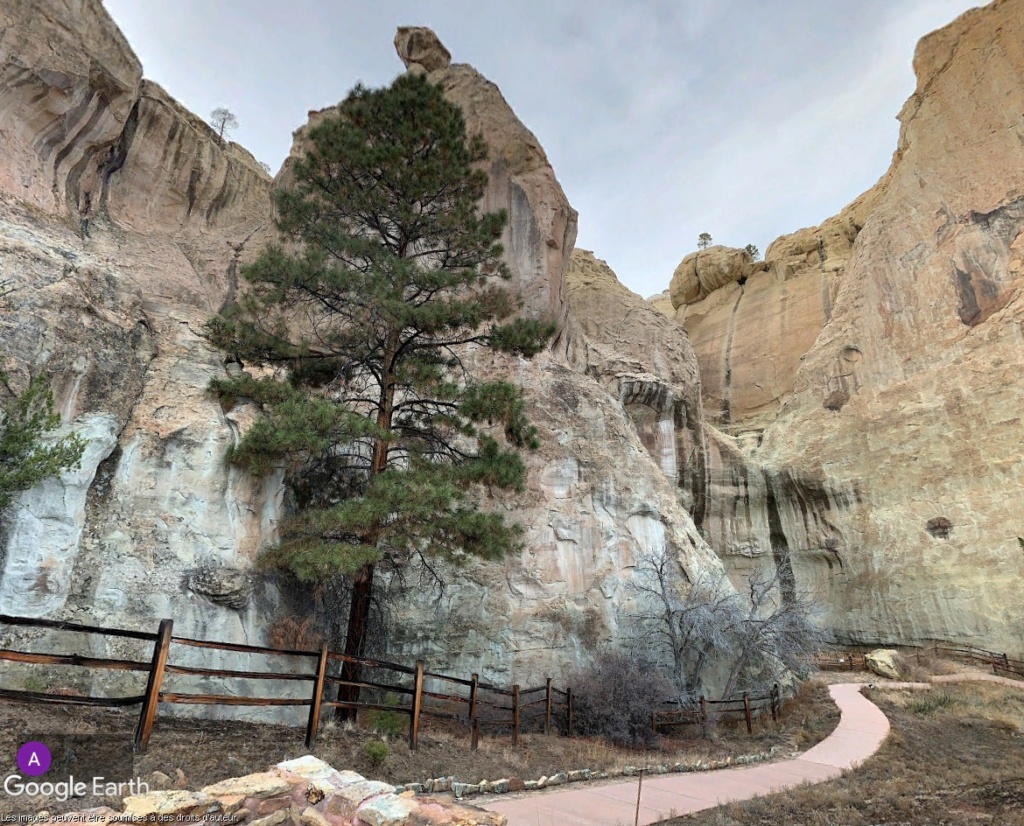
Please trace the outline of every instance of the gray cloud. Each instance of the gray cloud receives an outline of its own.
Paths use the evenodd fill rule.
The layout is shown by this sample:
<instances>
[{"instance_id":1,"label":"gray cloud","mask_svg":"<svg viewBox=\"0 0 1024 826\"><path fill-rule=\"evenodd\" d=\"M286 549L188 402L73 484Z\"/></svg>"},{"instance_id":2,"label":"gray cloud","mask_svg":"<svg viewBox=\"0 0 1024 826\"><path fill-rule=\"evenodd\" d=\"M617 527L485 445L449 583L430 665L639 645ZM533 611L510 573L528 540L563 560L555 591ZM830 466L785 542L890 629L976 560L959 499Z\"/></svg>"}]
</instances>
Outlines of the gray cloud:
<instances>
[{"instance_id":1,"label":"gray cloud","mask_svg":"<svg viewBox=\"0 0 1024 826\"><path fill-rule=\"evenodd\" d=\"M337 102L357 80L373 86L387 83L403 69L390 44L397 25L420 24L433 26L459 62L469 62L498 84L514 109L542 142L572 204L580 211L580 244L608 260L624 283L645 296L666 288L677 261L694 248L697 234L707 230L721 243L766 245L778 235L821 222L873 184L886 170L899 131L895 116L915 85L910 61L916 40L971 7L969 0L864 0L855 4L833 0L645 0L641 2L467 2L463 0L394 0L372 3L307 0L104 0L136 50L149 77L202 117L220 103L231 107L242 123L234 138L276 169L287 153L292 130L305 122L307 110Z\"/></svg>"}]
</instances>

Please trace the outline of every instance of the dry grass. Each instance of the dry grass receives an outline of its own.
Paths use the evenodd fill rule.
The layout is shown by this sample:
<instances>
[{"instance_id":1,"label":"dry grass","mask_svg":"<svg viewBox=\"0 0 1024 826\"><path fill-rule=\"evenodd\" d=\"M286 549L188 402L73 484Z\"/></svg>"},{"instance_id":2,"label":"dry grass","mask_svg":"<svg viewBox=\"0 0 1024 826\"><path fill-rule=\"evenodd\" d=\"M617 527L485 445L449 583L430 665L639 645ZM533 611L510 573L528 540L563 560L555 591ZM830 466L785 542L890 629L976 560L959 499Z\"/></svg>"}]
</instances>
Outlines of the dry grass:
<instances>
[{"instance_id":1,"label":"dry grass","mask_svg":"<svg viewBox=\"0 0 1024 826\"><path fill-rule=\"evenodd\" d=\"M1021 826L1024 822L1024 692L994 684L968 683L946 685L919 692L873 689L868 694L888 715L894 729L880 751L860 768L835 781L710 810L666 823L700 826L744 826L786 824L801 826L962 826L987 823L996 826Z\"/></svg>"},{"instance_id":2,"label":"dry grass","mask_svg":"<svg viewBox=\"0 0 1024 826\"><path fill-rule=\"evenodd\" d=\"M807 682L798 698L788 703L777 726L768 718L755 721L754 736L748 736L742 724L716 726L708 739L700 739L694 727L688 727L681 737L663 738L656 750L636 751L615 747L597 739L523 734L514 748L506 730L484 728L477 753L470 750L468 727L425 717L418 750L411 753L403 736L383 736L349 722L325 721L314 753L336 767L358 771L370 777L400 784L451 775L464 782L513 777L529 779L577 768L605 769L630 765L718 760L776 749L781 755L815 744L833 730L840 716L823 682ZM177 779L174 787L195 788L230 777L263 770L277 762L305 754L302 729L228 721L161 719L156 724L148 753L135 761L134 772L145 780L156 770ZM31 738L46 741L46 732L103 733L130 752L136 712L75 707L68 709L0 702L0 752L11 765L0 767L0 771L13 771L17 747ZM367 741L385 740L389 753L381 766L374 766L364 749ZM56 813L102 804L96 799L82 799L49 808ZM0 814L19 813L0 793Z\"/></svg>"}]
</instances>

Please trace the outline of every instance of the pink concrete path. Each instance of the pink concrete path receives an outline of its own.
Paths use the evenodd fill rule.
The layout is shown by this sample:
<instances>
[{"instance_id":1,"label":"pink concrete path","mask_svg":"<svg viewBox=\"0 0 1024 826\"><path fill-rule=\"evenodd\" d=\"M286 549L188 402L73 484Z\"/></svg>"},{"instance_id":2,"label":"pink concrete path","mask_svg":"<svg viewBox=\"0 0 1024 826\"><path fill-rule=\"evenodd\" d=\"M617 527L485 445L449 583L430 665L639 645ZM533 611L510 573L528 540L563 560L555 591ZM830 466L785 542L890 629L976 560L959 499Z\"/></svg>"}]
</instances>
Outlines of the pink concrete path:
<instances>
[{"instance_id":1,"label":"pink concrete path","mask_svg":"<svg viewBox=\"0 0 1024 826\"><path fill-rule=\"evenodd\" d=\"M840 723L827 738L795 759L749 767L732 768L706 772L650 776L643 781L639 824L649 825L668 818L780 791L804 784L813 784L836 778L848 769L854 768L877 751L889 733L889 722L881 710L860 693L866 684L845 683L829 685L829 690L841 713ZM507 815L510 826L626 826L634 823L638 782L631 780L546 792L535 792L515 798L497 799L477 805ZM1024 689L1024 682L982 673L962 673L930 678L933 683L973 680L998 683ZM899 683L879 680L878 687L924 689L932 688L931 683Z\"/></svg>"},{"instance_id":2,"label":"pink concrete path","mask_svg":"<svg viewBox=\"0 0 1024 826\"><path fill-rule=\"evenodd\" d=\"M889 723L882 711L859 692L864 684L835 684L828 688L841 712L841 720L831 735L796 759L761 765L725 769L708 772L656 775L643 778L639 823L651 824L668 818L783 790L806 783L816 783L835 778L875 753L889 733ZM638 781L632 780L547 792L536 792L513 799L496 800L483 804L484 808L507 815L510 826L612 826L634 824Z\"/></svg>"}]
</instances>

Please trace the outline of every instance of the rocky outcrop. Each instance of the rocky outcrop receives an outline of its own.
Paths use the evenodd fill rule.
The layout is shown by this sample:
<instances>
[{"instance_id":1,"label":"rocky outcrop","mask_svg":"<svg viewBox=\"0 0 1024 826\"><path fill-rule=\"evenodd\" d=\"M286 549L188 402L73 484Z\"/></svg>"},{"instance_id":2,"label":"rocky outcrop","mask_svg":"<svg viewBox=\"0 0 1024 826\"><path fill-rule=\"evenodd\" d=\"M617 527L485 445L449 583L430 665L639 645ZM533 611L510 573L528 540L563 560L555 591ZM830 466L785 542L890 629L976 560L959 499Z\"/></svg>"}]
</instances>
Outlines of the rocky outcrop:
<instances>
[{"instance_id":1,"label":"rocky outcrop","mask_svg":"<svg viewBox=\"0 0 1024 826\"><path fill-rule=\"evenodd\" d=\"M677 267L673 275L669 290L670 296L674 307L692 304L706 297L714 291L730 283L743 281L750 275L754 268L751 256L745 249L738 249L721 246L713 246L704 250L687 255Z\"/></svg>"},{"instance_id":2,"label":"rocky outcrop","mask_svg":"<svg viewBox=\"0 0 1024 826\"><path fill-rule=\"evenodd\" d=\"M424 27L399 27L394 40L395 49L408 70L417 67L424 72L430 72L447 69L451 63L451 54L431 29Z\"/></svg>"},{"instance_id":3,"label":"rocky outcrop","mask_svg":"<svg viewBox=\"0 0 1024 826\"><path fill-rule=\"evenodd\" d=\"M69 427L90 438L83 470L25 493L4 517L7 540L0 554L0 600L8 613L150 629L160 617L173 616L183 633L240 641L261 636L278 597L275 588L263 582L242 610L240 597L222 596L223 606L188 588L188 573L201 564L220 567L246 566L272 535L282 495L279 479L257 484L223 465L222 456L251 412L242 406L227 416L204 390L210 378L224 373L224 358L203 339L203 323L236 293L238 267L267 236L270 228L270 178L244 149L221 143L211 129L141 76L141 67L99 2L47 2L7 4L2 11L0 97L4 126L0 133L0 268L14 290L0 321L4 365L17 388L40 369L52 375L57 405ZM97 691L137 688L137 680L122 674Z\"/></svg>"},{"instance_id":4,"label":"rocky outcrop","mask_svg":"<svg viewBox=\"0 0 1024 826\"><path fill-rule=\"evenodd\" d=\"M87 166L117 143L138 97L142 76L141 64L117 28L112 25L99 0L75 0L65 3L54 0L11 0L0 11L0 106L4 127L0 132L0 189L49 212L63 211L66 204L77 210L77 181Z\"/></svg>"},{"instance_id":5,"label":"rocky outcrop","mask_svg":"<svg viewBox=\"0 0 1024 826\"><path fill-rule=\"evenodd\" d=\"M512 274L511 283L522 296L527 314L546 317L564 325L568 312L565 283L565 276L577 234L577 213L569 203L538 140L518 119L496 86L467 64L454 64L449 67L430 71L427 78L444 86L446 96L462 108L468 132L482 134L489 148L487 168L490 181L481 206L486 211L506 210L509 220L502 238L506 262Z\"/></svg>"},{"instance_id":6,"label":"rocky outcrop","mask_svg":"<svg viewBox=\"0 0 1024 826\"><path fill-rule=\"evenodd\" d=\"M697 362L693 349L680 327L652 308L650 304L623 286L608 265L588 251L574 250L567 279L571 314L564 341L566 362L600 382L619 401L632 420L644 445L669 479L679 485L684 504L699 525L706 506L706 444Z\"/></svg>"},{"instance_id":7,"label":"rocky outcrop","mask_svg":"<svg viewBox=\"0 0 1024 826\"><path fill-rule=\"evenodd\" d=\"M506 826L505 816L455 802L415 796L411 793L396 794L396 788L384 782L368 780L355 772L338 770L310 755L280 763L266 772L224 780L197 791L147 791L127 797L120 813L107 807L63 815L43 822L63 823L170 822L175 819L199 822L221 821L258 826L418 826L422 824L461 824L465 826Z\"/></svg>"},{"instance_id":8,"label":"rocky outcrop","mask_svg":"<svg viewBox=\"0 0 1024 826\"><path fill-rule=\"evenodd\" d=\"M1014 594L1024 570L1015 528L1024 498L1019 356L1022 339L1024 135L1019 113L1024 110L1024 3L1004 0L970 12L920 42L914 59L918 88L900 113L901 135L891 168L876 187L822 227L782 238L768 248L766 273L713 292L704 302L718 302L697 325L686 319L701 366L709 418L717 414L726 433L713 440L709 458L713 506L704 530L714 546L765 560L788 559L799 583L818 596L839 634L856 641L950 638L1018 651L1024 615ZM765 350L769 369L741 373L738 342ZM729 567L750 564L735 556Z\"/></svg>"},{"instance_id":9,"label":"rocky outcrop","mask_svg":"<svg viewBox=\"0 0 1024 826\"><path fill-rule=\"evenodd\" d=\"M425 602L413 602L398 623L408 653L424 652L451 673L470 673L481 659L504 682L526 670L539 676L563 672L565 663L585 659L592 649L633 637L638 614L651 613L633 582L637 566L664 555L673 561L681 584L721 569L720 560L701 537L694 520L702 515L705 463L697 369L692 350L679 327L620 284L608 266L588 251L574 250L567 275L569 315L558 349L523 363L488 354L474 369L512 381L524 389L531 418L540 433L541 449L527 456L529 471L526 493L516 498L503 497L503 503L526 528L526 552L499 565L470 565L451 581L432 614ZM493 617L507 618L507 624L494 624Z\"/></svg>"},{"instance_id":10,"label":"rocky outcrop","mask_svg":"<svg viewBox=\"0 0 1024 826\"><path fill-rule=\"evenodd\" d=\"M885 185L884 180L819 227L804 229L776 240L769 248L763 261L753 262L745 250L715 247L686 256L674 273L670 290L676 320L683 325L698 356L705 404L709 420L737 434L761 429L773 420L792 391L794 378L805 353L809 350L829 317L841 277L852 254L853 243Z\"/></svg>"},{"instance_id":11,"label":"rocky outcrop","mask_svg":"<svg viewBox=\"0 0 1024 826\"><path fill-rule=\"evenodd\" d=\"M52 486L35 490L19 503L72 527L58 547L29 550L27 540L6 546L0 592L10 612L152 631L161 617L174 617L176 635L246 643L267 642L269 628L293 612L290 591L251 565L261 548L272 542L285 495L280 474L258 482L224 464L224 452L253 421L254 410L244 403L226 412L205 391L210 379L240 367L206 344L202 324L240 290L237 270L271 235L270 180L243 149L222 143L208 127L150 82L140 79L136 62L98 3L48 3L38 19L24 12L1 36L32 58L34 84L7 87L7 109L20 119L51 80L86 101L110 102L113 91L88 85L104 73L80 71L72 85L57 77L54 54L78 48L70 31L91 30L95 61L114 48L129 78L103 132L84 131L65 118L70 153L84 159L71 174L27 123L3 134L15 169L0 160L0 268L15 275L19 301L0 321L7 367L18 382L40 368L52 373L58 404L70 425L84 431L97 420L106 428L72 496ZM448 591L403 602L394 656L428 657L431 667L513 683L561 674L600 644L622 638L634 609L629 573L639 555L666 552L678 559L681 573L720 565L690 519L701 474L700 405L694 358L680 329L625 289L591 256L573 296L580 309L570 319L567 277L577 220L536 138L521 124L495 87L469 66L448 66L443 47L425 30L402 30L396 42L411 71L428 71L463 108L470 131L482 133L491 150L485 209L507 208L506 258L527 313L561 321L558 347L530 363L478 353L477 370L522 384L544 445L529 457L529 488L520 498L496 504L528 528L526 553L501 563L471 566L452 578ZM138 678L116 673L95 684L84 674L73 687L92 694L139 694ZM203 690L271 695L281 686L213 680ZM96 639L88 653L145 659L144 650L109 649ZM81 642L41 634L31 641L39 651ZM180 651L176 663L211 666L207 652ZM230 654L213 665L253 670L245 656ZM173 674L170 690L193 691L189 678ZM294 152L301 151L307 126L296 132ZM632 325L647 332L630 342ZM288 182L287 162L277 182ZM87 192L90 211L79 211Z\"/></svg>"},{"instance_id":12,"label":"rocky outcrop","mask_svg":"<svg viewBox=\"0 0 1024 826\"><path fill-rule=\"evenodd\" d=\"M884 678L895 680L901 679L902 673L900 653L893 649L877 649L865 655L865 663L869 671Z\"/></svg>"}]
</instances>

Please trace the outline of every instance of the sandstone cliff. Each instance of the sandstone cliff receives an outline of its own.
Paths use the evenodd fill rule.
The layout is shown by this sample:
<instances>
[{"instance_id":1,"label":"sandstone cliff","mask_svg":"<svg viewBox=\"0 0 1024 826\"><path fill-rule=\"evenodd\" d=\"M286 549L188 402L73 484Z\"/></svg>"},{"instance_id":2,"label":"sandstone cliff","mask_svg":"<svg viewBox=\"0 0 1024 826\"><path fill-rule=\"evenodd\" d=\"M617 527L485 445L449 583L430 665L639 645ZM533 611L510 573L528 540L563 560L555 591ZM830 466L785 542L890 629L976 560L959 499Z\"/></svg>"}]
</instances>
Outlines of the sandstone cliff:
<instances>
[{"instance_id":1,"label":"sandstone cliff","mask_svg":"<svg viewBox=\"0 0 1024 826\"><path fill-rule=\"evenodd\" d=\"M285 493L279 477L256 482L224 465L224 452L253 418L245 404L226 413L204 392L210 378L238 368L203 340L202 323L237 293L239 267L271 237L271 181L245 149L219 141L211 129L142 76L138 61L96 0L47 0L4 7L0 150L0 266L15 279L14 309L0 317L5 363L19 383L33 370L50 370L66 423L91 443L82 469L25 494L6 517L0 566L0 612L150 629L163 617L174 617L178 634L242 642L267 641L268 628L295 609L289 589L252 569L252 559L273 537ZM506 507L528 528L527 553L499 564L471 566L439 599L407 602L395 654L430 657L431 667L524 682L563 672L605 641L621 638L634 596L627 583L637 555L667 550L689 574L721 565L689 517L703 468L696 364L683 332L598 268L571 288L580 309L571 317L567 279L577 220L536 138L520 123L496 87L467 65L450 65L447 52L429 30L400 30L396 44L410 71L428 71L464 109L469 130L482 132L491 149L485 209L507 208L506 257L527 313L557 318L563 331L556 348L531 362L479 355L477 369L522 383L543 445L529 457L528 491ZM131 693L132 677L114 677L89 692ZM252 668L252 663L230 655L218 666ZM649 331L645 340L630 334L634 322ZM280 687L253 684L245 689L265 693ZM303 145L305 126L295 136L296 152Z\"/></svg>"},{"instance_id":2,"label":"sandstone cliff","mask_svg":"<svg viewBox=\"0 0 1024 826\"><path fill-rule=\"evenodd\" d=\"M1017 594L1024 566L1017 537L1024 501L1021 352L1024 225L1024 2L1003 0L966 14L920 42L914 60L918 88L900 113L901 133L891 167L877 186L820 227L781 238L768 248L765 271L714 290L692 305L672 297L678 317L691 334L701 367L707 410L724 432L710 436L710 508L704 534L734 571L789 558L799 578L829 606L833 626L852 639L910 641L937 637L973 641L1001 650L1020 651L1024 615Z\"/></svg>"}]
</instances>

